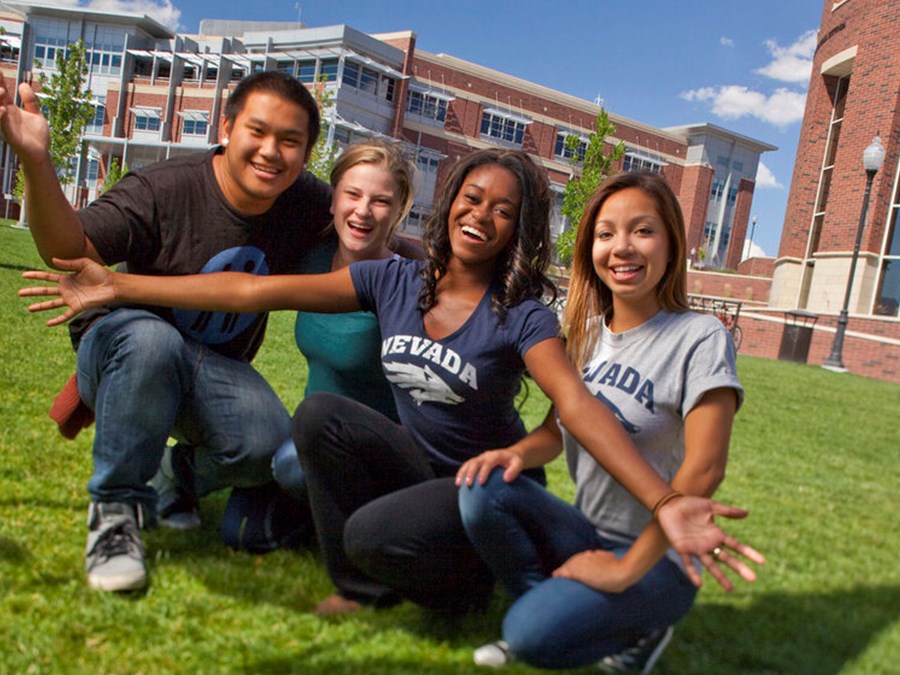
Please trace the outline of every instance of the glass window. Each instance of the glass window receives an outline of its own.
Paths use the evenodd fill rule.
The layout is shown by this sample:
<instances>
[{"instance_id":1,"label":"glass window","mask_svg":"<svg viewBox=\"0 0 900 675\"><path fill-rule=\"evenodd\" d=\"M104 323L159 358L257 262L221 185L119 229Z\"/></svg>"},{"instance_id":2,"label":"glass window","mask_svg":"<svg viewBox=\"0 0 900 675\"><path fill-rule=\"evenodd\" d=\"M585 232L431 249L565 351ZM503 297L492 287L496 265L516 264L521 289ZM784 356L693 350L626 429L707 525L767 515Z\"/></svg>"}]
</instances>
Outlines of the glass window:
<instances>
[{"instance_id":1,"label":"glass window","mask_svg":"<svg viewBox=\"0 0 900 675\"><path fill-rule=\"evenodd\" d=\"M556 140L555 157L571 161L573 158L578 162L583 162L585 157L588 144L588 140L575 134L564 132L558 132Z\"/></svg>"},{"instance_id":2,"label":"glass window","mask_svg":"<svg viewBox=\"0 0 900 675\"><path fill-rule=\"evenodd\" d=\"M485 111L482 118L481 131L482 136L490 139L502 141L506 144L518 146L522 144L524 138L525 126L523 122L489 112Z\"/></svg>"},{"instance_id":3,"label":"glass window","mask_svg":"<svg viewBox=\"0 0 900 675\"><path fill-rule=\"evenodd\" d=\"M710 199L717 202L721 200L724 194L725 190L725 179L715 178L713 181L711 191L711 195Z\"/></svg>"},{"instance_id":4,"label":"glass window","mask_svg":"<svg viewBox=\"0 0 900 675\"><path fill-rule=\"evenodd\" d=\"M89 129L97 133L101 133L105 120L105 106L102 102L94 106L94 116L88 125Z\"/></svg>"},{"instance_id":5,"label":"glass window","mask_svg":"<svg viewBox=\"0 0 900 675\"><path fill-rule=\"evenodd\" d=\"M197 120L185 119L183 126L183 135L202 136L206 136L208 129L208 122L204 120Z\"/></svg>"},{"instance_id":6,"label":"glass window","mask_svg":"<svg viewBox=\"0 0 900 675\"><path fill-rule=\"evenodd\" d=\"M145 115L138 113L135 117L134 127L135 131L147 131L154 132L160 130L160 117L155 115Z\"/></svg>"},{"instance_id":7,"label":"glass window","mask_svg":"<svg viewBox=\"0 0 900 675\"><path fill-rule=\"evenodd\" d=\"M880 288L876 300L876 305L874 310L874 314L884 316L897 316L900 311L900 259L889 259L884 261Z\"/></svg>"},{"instance_id":8,"label":"glass window","mask_svg":"<svg viewBox=\"0 0 900 675\"><path fill-rule=\"evenodd\" d=\"M409 94L407 111L409 114L439 122L445 122L447 111L447 101L429 94L410 90Z\"/></svg>"},{"instance_id":9,"label":"glass window","mask_svg":"<svg viewBox=\"0 0 900 675\"><path fill-rule=\"evenodd\" d=\"M99 174L99 161L96 159L88 159L85 175L85 178L88 183L92 183L96 182Z\"/></svg>"},{"instance_id":10,"label":"glass window","mask_svg":"<svg viewBox=\"0 0 900 675\"><path fill-rule=\"evenodd\" d=\"M377 72L367 68L362 68L360 77L359 86L360 90L375 94L377 91L379 76Z\"/></svg>"},{"instance_id":11,"label":"glass window","mask_svg":"<svg viewBox=\"0 0 900 675\"><path fill-rule=\"evenodd\" d=\"M360 66L351 62L345 62L342 79L342 84L355 88L359 87L360 73Z\"/></svg>"},{"instance_id":12,"label":"glass window","mask_svg":"<svg viewBox=\"0 0 900 675\"><path fill-rule=\"evenodd\" d=\"M623 171L627 172L648 171L654 173L660 173L663 164L644 158L626 154L623 161Z\"/></svg>"},{"instance_id":13,"label":"glass window","mask_svg":"<svg viewBox=\"0 0 900 675\"><path fill-rule=\"evenodd\" d=\"M395 89L395 79L388 77L384 77L382 80L382 88L384 99L390 102L394 101Z\"/></svg>"},{"instance_id":14,"label":"glass window","mask_svg":"<svg viewBox=\"0 0 900 675\"><path fill-rule=\"evenodd\" d=\"M320 64L319 79L328 82L336 81L338 68L338 59L323 59Z\"/></svg>"},{"instance_id":15,"label":"glass window","mask_svg":"<svg viewBox=\"0 0 900 675\"><path fill-rule=\"evenodd\" d=\"M315 83L316 62L312 60L309 61L300 61L297 76L300 81L309 84Z\"/></svg>"}]
</instances>

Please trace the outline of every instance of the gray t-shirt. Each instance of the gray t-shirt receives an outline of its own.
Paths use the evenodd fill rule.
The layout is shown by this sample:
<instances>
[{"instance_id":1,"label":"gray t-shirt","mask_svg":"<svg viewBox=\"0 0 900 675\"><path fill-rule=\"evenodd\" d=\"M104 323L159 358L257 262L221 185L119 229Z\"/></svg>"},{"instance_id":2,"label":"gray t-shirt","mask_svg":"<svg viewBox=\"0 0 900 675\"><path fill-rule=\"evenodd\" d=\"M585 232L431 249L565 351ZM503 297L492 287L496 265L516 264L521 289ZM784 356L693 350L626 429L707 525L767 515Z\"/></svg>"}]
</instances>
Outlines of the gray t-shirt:
<instances>
[{"instance_id":1,"label":"gray t-shirt","mask_svg":"<svg viewBox=\"0 0 900 675\"><path fill-rule=\"evenodd\" d=\"M675 313L661 311L639 327L622 333L610 333L601 318L597 318L601 331L594 354L583 370L582 377L589 390L611 409L630 435L644 457L668 483L675 474L684 459L684 418L709 390L728 386L736 391L739 406L743 398L743 390L737 378L735 350L731 337L716 317L691 312ZM651 521L651 513L603 469L570 434L563 429L564 446L570 473L576 484L575 504L606 538L630 544ZM680 565L679 557L670 549L669 556Z\"/></svg>"}]
</instances>

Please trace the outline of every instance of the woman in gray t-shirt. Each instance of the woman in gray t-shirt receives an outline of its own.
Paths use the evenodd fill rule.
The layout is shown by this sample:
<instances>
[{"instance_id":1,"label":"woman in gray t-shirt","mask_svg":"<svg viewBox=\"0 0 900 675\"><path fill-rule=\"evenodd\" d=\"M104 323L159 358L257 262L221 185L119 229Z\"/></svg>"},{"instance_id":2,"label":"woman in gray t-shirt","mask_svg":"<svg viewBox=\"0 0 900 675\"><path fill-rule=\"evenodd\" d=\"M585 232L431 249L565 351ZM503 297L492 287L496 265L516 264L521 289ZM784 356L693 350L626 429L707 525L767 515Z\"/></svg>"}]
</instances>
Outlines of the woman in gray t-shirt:
<instances>
[{"instance_id":1,"label":"woman in gray t-shirt","mask_svg":"<svg viewBox=\"0 0 900 675\"><path fill-rule=\"evenodd\" d=\"M671 627L693 604L701 565L673 552L652 511L641 504L605 470L595 454L560 427L552 410L542 426L518 444L467 461L457 476L472 488L460 491L460 507L466 532L487 564L516 599L503 621L503 640L477 649L474 658L480 665L500 665L516 658L538 667L565 668L600 662L610 668L648 672L671 637ZM565 317L567 351L590 392L611 409L647 461L674 490L664 501L685 494L710 497L724 477L732 420L744 394L736 375L734 347L727 332L714 317L691 313L687 307L684 222L677 199L662 177L630 173L607 180L591 199L580 224ZM520 467L555 458L563 449L576 487L575 505L568 504L518 474ZM728 590L732 586L717 565L720 560L751 581L754 573L724 549L724 543L699 559ZM736 549L758 563L762 556Z\"/></svg>"}]
</instances>

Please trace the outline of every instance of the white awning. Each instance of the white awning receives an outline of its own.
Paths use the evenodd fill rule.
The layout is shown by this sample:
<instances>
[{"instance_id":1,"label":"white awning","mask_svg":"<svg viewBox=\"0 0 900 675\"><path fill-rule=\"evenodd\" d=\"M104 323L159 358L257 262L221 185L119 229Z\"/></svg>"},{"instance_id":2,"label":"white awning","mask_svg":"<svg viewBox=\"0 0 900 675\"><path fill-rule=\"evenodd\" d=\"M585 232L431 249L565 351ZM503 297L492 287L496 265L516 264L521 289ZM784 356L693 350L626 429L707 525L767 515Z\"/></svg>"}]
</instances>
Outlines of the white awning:
<instances>
[{"instance_id":1,"label":"white awning","mask_svg":"<svg viewBox=\"0 0 900 675\"><path fill-rule=\"evenodd\" d=\"M10 47L11 49L18 50L21 48L21 38L17 36L5 34L6 35L0 35L0 42Z\"/></svg>"},{"instance_id":2,"label":"white awning","mask_svg":"<svg viewBox=\"0 0 900 675\"><path fill-rule=\"evenodd\" d=\"M201 111L188 110L184 111L176 111L176 114L186 120L201 122L208 122L209 118L209 113L206 111Z\"/></svg>"},{"instance_id":3,"label":"white awning","mask_svg":"<svg viewBox=\"0 0 900 675\"><path fill-rule=\"evenodd\" d=\"M455 96L443 92L418 83L412 83L408 86L410 90L420 94L429 96L436 99L448 102L455 100Z\"/></svg>"},{"instance_id":4,"label":"white awning","mask_svg":"<svg viewBox=\"0 0 900 675\"><path fill-rule=\"evenodd\" d=\"M145 107L141 106L137 106L129 109L131 113L137 116L160 119L162 112L160 108Z\"/></svg>"},{"instance_id":5,"label":"white awning","mask_svg":"<svg viewBox=\"0 0 900 675\"><path fill-rule=\"evenodd\" d=\"M485 107L483 111L486 113L512 121L526 125L531 124L532 120L520 115L507 111L495 108Z\"/></svg>"},{"instance_id":6,"label":"white awning","mask_svg":"<svg viewBox=\"0 0 900 675\"><path fill-rule=\"evenodd\" d=\"M344 55L346 59L356 62L382 73L398 79L408 79L409 76L403 74L386 65L380 63L370 58L354 52L347 51Z\"/></svg>"},{"instance_id":7,"label":"white awning","mask_svg":"<svg viewBox=\"0 0 900 675\"><path fill-rule=\"evenodd\" d=\"M391 137L378 131L369 128L355 121L346 120L335 114L333 120L335 126L341 127L365 136L375 138L383 138L387 139Z\"/></svg>"}]
</instances>

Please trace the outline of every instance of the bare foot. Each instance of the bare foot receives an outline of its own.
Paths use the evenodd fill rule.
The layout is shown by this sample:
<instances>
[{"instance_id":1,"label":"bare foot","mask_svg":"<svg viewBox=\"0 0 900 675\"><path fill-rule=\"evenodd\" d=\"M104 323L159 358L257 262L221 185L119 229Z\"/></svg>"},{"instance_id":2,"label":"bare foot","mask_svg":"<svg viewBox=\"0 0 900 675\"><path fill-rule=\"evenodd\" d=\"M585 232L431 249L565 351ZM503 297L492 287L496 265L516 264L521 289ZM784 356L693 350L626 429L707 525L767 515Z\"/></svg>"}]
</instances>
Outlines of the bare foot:
<instances>
[{"instance_id":1,"label":"bare foot","mask_svg":"<svg viewBox=\"0 0 900 675\"><path fill-rule=\"evenodd\" d=\"M354 613L362 610L362 605L355 601L346 598L338 594L333 594L316 605L314 613L320 616L329 616Z\"/></svg>"}]
</instances>

